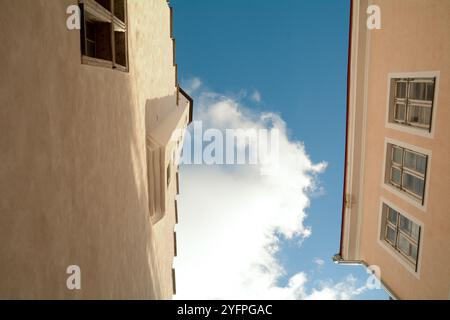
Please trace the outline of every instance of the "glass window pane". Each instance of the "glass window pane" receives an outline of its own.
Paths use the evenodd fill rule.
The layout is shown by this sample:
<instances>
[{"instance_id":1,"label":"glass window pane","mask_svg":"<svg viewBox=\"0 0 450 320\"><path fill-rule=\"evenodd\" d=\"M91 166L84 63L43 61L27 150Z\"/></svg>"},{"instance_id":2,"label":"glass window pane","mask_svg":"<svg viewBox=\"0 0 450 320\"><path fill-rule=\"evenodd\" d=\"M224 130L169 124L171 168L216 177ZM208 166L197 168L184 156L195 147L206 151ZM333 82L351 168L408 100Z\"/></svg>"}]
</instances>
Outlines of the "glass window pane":
<instances>
[{"instance_id":1,"label":"glass window pane","mask_svg":"<svg viewBox=\"0 0 450 320\"><path fill-rule=\"evenodd\" d=\"M90 57L95 57L95 43L90 41L86 41L86 52L85 54Z\"/></svg>"},{"instance_id":2,"label":"glass window pane","mask_svg":"<svg viewBox=\"0 0 450 320\"><path fill-rule=\"evenodd\" d=\"M404 188L415 194L421 198L423 197L424 182L422 179L412 175L407 172L403 172L403 179L402 184L403 188Z\"/></svg>"},{"instance_id":3,"label":"glass window pane","mask_svg":"<svg viewBox=\"0 0 450 320\"><path fill-rule=\"evenodd\" d=\"M410 234L413 239L417 241L419 241L420 230L420 226L414 223L412 223L411 230L411 234Z\"/></svg>"},{"instance_id":4,"label":"glass window pane","mask_svg":"<svg viewBox=\"0 0 450 320\"><path fill-rule=\"evenodd\" d=\"M425 174L426 168L426 156L420 155L407 150L405 150L404 157L404 165L405 167L415 171L422 174Z\"/></svg>"},{"instance_id":5,"label":"glass window pane","mask_svg":"<svg viewBox=\"0 0 450 320\"><path fill-rule=\"evenodd\" d=\"M115 48L116 59L116 63L123 66L127 67L126 48L126 36L125 32L114 32Z\"/></svg>"},{"instance_id":6,"label":"glass window pane","mask_svg":"<svg viewBox=\"0 0 450 320\"><path fill-rule=\"evenodd\" d=\"M405 149L405 153L404 166L411 169L415 170L416 166L416 154L406 150Z\"/></svg>"},{"instance_id":7,"label":"glass window pane","mask_svg":"<svg viewBox=\"0 0 450 320\"><path fill-rule=\"evenodd\" d=\"M397 246L400 251L407 256L408 256L416 260L417 256L417 247L408 240L405 236L400 233L398 237L398 241Z\"/></svg>"},{"instance_id":8,"label":"glass window pane","mask_svg":"<svg viewBox=\"0 0 450 320\"><path fill-rule=\"evenodd\" d=\"M408 118L408 122L412 124L415 124L427 127L428 126L429 127L431 119L431 109L430 107L426 107L415 105L410 105L409 107Z\"/></svg>"},{"instance_id":9,"label":"glass window pane","mask_svg":"<svg viewBox=\"0 0 450 320\"><path fill-rule=\"evenodd\" d=\"M418 253L417 247L416 245L412 245L411 243L410 251L411 249L411 253L410 255L412 259L413 257L413 260L417 261L417 251Z\"/></svg>"},{"instance_id":10,"label":"glass window pane","mask_svg":"<svg viewBox=\"0 0 450 320\"><path fill-rule=\"evenodd\" d=\"M405 99L406 97L406 93L407 83L405 82L397 82L396 85L396 98Z\"/></svg>"},{"instance_id":11,"label":"glass window pane","mask_svg":"<svg viewBox=\"0 0 450 320\"><path fill-rule=\"evenodd\" d=\"M114 15L122 21L125 21L125 1L123 0L115 0L114 3Z\"/></svg>"},{"instance_id":12,"label":"glass window pane","mask_svg":"<svg viewBox=\"0 0 450 320\"><path fill-rule=\"evenodd\" d=\"M86 37L88 40L95 41L95 24L89 21L86 21Z\"/></svg>"},{"instance_id":13,"label":"glass window pane","mask_svg":"<svg viewBox=\"0 0 450 320\"><path fill-rule=\"evenodd\" d=\"M393 156L392 158L393 162L399 165L402 165L402 161L403 149L395 147L393 147L392 150Z\"/></svg>"},{"instance_id":14,"label":"glass window pane","mask_svg":"<svg viewBox=\"0 0 450 320\"><path fill-rule=\"evenodd\" d=\"M387 226L386 231L386 240L390 242L391 244L395 245L396 241L396 230L392 229L391 227Z\"/></svg>"},{"instance_id":15,"label":"glass window pane","mask_svg":"<svg viewBox=\"0 0 450 320\"><path fill-rule=\"evenodd\" d=\"M407 218L401 215L400 214L399 228L404 232L410 236L415 240L418 241L420 228L419 226Z\"/></svg>"},{"instance_id":16,"label":"glass window pane","mask_svg":"<svg viewBox=\"0 0 450 320\"><path fill-rule=\"evenodd\" d=\"M418 155L416 158L416 171L421 173L425 175L427 162L427 157Z\"/></svg>"},{"instance_id":17,"label":"glass window pane","mask_svg":"<svg viewBox=\"0 0 450 320\"><path fill-rule=\"evenodd\" d=\"M399 236L397 246L404 254L409 255L409 248L410 246L408 241L406 237L405 237L401 234L399 234Z\"/></svg>"},{"instance_id":18,"label":"glass window pane","mask_svg":"<svg viewBox=\"0 0 450 320\"><path fill-rule=\"evenodd\" d=\"M169 163L167 167L166 173L167 177L167 186L169 186L171 179L171 164Z\"/></svg>"},{"instance_id":19,"label":"glass window pane","mask_svg":"<svg viewBox=\"0 0 450 320\"><path fill-rule=\"evenodd\" d=\"M395 120L400 121L405 121L406 117L406 106L403 104L398 104L398 102L395 106L395 114L394 116Z\"/></svg>"},{"instance_id":20,"label":"glass window pane","mask_svg":"<svg viewBox=\"0 0 450 320\"><path fill-rule=\"evenodd\" d=\"M391 181L396 184L399 185L400 185L401 181L401 171L398 169L394 167L392 167L391 170Z\"/></svg>"},{"instance_id":21,"label":"glass window pane","mask_svg":"<svg viewBox=\"0 0 450 320\"><path fill-rule=\"evenodd\" d=\"M404 173L403 178L403 187L411 191L412 191L413 185L413 178L415 178L411 175L406 173Z\"/></svg>"},{"instance_id":22,"label":"glass window pane","mask_svg":"<svg viewBox=\"0 0 450 320\"><path fill-rule=\"evenodd\" d=\"M400 216L400 221L399 225L400 229L409 235L411 233L411 229L412 223L410 220L403 216Z\"/></svg>"},{"instance_id":23,"label":"glass window pane","mask_svg":"<svg viewBox=\"0 0 450 320\"><path fill-rule=\"evenodd\" d=\"M397 225L397 212L391 208L389 206L388 208L388 221L389 221L395 225Z\"/></svg>"},{"instance_id":24,"label":"glass window pane","mask_svg":"<svg viewBox=\"0 0 450 320\"><path fill-rule=\"evenodd\" d=\"M434 97L434 83L428 83L427 85L427 89L426 100L429 101L433 101Z\"/></svg>"},{"instance_id":25,"label":"glass window pane","mask_svg":"<svg viewBox=\"0 0 450 320\"><path fill-rule=\"evenodd\" d=\"M102 22L94 21L86 21L86 51L82 54L95 58L112 61L111 29L111 24Z\"/></svg>"},{"instance_id":26,"label":"glass window pane","mask_svg":"<svg viewBox=\"0 0 450 320\"><path fill-rule=\"evenodd\" d=\"M416 178L414 180L414 193L415 193L422 198L423 197L424 189L424 181L422 179Z\"/></svg>"},{"instance_id":27,"label":"glass window pane","mask_svg":"<svg viewBox=\"0 0 450 320\"><path fill-rule=\"evenodd\" d=\"M411 82L410 85L409 93L409 97L410 99L419 100L426 100L426 83L420 82Z\"/></svg>"}]
</instances>

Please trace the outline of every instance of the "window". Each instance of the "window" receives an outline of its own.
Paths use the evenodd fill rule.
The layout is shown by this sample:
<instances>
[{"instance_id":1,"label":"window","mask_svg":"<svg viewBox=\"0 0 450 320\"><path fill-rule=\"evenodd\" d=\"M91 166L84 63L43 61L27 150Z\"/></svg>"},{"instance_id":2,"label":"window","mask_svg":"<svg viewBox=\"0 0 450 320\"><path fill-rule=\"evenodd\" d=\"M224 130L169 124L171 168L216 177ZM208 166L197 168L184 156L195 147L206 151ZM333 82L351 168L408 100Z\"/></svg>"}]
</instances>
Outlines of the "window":
<instances>
[{"instance_id":1,"label":"window","mask_svg":"<svg viewBox=\"0 0 450 320\"><path fill-rule=\"evenodd\" d=\"M391 93L389 119L390 122L421 129L431 131L432 112L434 99L435 83L435 78L395 78L391 80Z\"/></svg>"},{"instance_id":2,"label":"window","mask_svg":"<svg viewBox=\"0 0 450 320\"><path fill-rule=\"evenodd\" d=\"M381 239L383 240L398 253L408 262L414 267L415 271L417 271L417 263L419 250L419 246L421 227L400 213L384 203L383 202L382 217L382 222Z\"/></svg>"},{"instance_id":3,"label":"window","mask_svg":"<svg viewBox=\"0 0 450 320\"><path fill-rule=\"evenodd\" d=\"M167 177L167 188L170 184L171 178L171 163L169 163L167 167L166 173Z\"/></svg>"},{"instance_id":4,"label":"window","mask_svg":"<svg viewBox=\"0 0 450 320\"><path fill-rule=\"evenodd\" d=\"M127 34L126 0L82 0L80 4L82 11L81 47L83 63L93 65L106 67L128 72Z\"/></svg>"},{"instance_id":5,"label":"window","mask_svg":"<svg viewBox=\"0 0 450 320\"><path fill-rule=\"evenodd\" d=\"M177 241L176 232L174 232L174 257L178 256L177 255Z\"/></svg>"},{"instance_id":6,"label":"window","mask_svg":"<svg viewBox=\"0 0 450 320\"><path fill-rule=\"evenodd\" d=\"M388 144L387 163L386 182L401 190L422 203L424 198L425 184L426 173L428 156L402 147L391 144Z\"/></svg>"}]
</instances>

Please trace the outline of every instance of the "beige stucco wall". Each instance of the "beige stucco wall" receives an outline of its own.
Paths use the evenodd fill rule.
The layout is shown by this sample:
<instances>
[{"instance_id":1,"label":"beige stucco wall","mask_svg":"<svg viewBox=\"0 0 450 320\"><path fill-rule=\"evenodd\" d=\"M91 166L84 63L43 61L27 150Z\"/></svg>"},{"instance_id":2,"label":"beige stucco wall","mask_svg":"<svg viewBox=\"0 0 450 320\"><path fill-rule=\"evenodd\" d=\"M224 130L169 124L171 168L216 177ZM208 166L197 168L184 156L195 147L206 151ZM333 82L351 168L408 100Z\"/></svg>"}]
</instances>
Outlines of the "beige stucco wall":
<instances>
[{"instance_id":1,"label":"beige stucco wall","mask_svg":"<svg viewBox=\"0 0 450 320\"><path fill-rule=\"evenodd\" d=\"M450 83L450 0L377 0L371 2L381 7L382 29L371 31L369 41L367 115L364 173L364 197L360 244L360 256L364 261L381 267L381 278L399 298L405 299L416 298L423 299L434 298L445 299L449 298L450 281L450 165ZM440 71L438 99L434 127L434 137L430 138L406 133L385 127L388 89L388 74L394 72L418 72L420 71ZM401 141L428 150L432 152L426 192L428 196L425 212L382 187L385 143L386 137ZM419 260L419 272L416 276L399 263L378 241L379 237L378 228L380 216L380 201L381 197L393 203L403 211L423 224L422 243Z\"/></svg>"},{"instance_id":2,"label":"beige stucco wall","mask_svg":"<svg viewBox=\"0 0 450 320\"><path fill-rule=\"evenodd\" d=\"M175 102L175 73L170 35L170 12L165 0L128 0L130 73L125 73L81 64L79 31L68 31L66 27L66 8L78 1L70 0L4 0L0 12L0 59L2 63L0 80L0 298L170 298L172 293L173 232L175 217L173 205L156 226L152 226L148 215L145 140L145 107L160 100L169 105ZM80 265L82 290L69 291L66 287L67 265Z\"/></svg>"}]
</instances>

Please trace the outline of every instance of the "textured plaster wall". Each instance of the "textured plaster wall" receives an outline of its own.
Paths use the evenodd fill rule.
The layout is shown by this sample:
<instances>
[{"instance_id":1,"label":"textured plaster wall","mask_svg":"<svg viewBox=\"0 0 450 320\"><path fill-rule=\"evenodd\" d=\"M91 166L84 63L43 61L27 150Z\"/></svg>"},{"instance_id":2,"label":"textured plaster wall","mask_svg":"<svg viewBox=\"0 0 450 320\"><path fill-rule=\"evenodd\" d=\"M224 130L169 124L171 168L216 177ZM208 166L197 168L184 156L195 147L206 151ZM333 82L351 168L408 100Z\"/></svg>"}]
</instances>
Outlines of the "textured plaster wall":
<instances>
[{"instance_id":1,"label":"textured plaster wall","mask_svg":"<svg viewBox=\"0 0 450 320\"><path fill-rule=\"evenodd\" d=\"M148 215L145 149L145 105L161 98L169 105L175 102L175 80L170 33L169 9L165 0L128 0L130 73L125 73L81 64L79 31L67 31L66 26L66 7L77 2L73 0L2 0L0 15L0 58L2 65L0 82L0 298L170 298L172 294L172 277L174 211L172 206L160 225L152 226ZM66 287L66 267L73 264L81 266L81 290L70 291Z\"/></svg>"}]
</instances>

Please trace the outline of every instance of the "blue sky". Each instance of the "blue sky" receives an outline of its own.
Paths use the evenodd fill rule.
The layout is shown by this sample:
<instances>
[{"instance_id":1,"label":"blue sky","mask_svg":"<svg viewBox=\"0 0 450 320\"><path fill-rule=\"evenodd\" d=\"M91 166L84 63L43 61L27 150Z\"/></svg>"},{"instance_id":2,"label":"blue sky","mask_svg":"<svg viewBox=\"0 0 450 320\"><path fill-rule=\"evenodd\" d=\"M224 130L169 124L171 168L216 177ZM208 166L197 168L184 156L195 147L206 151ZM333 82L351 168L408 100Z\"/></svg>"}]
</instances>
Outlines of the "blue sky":
<instances>
[{"instance_id":1,"label":"blue sky","mask_svg":"<svg viewBox=\"0 0 450 320\"><path fill-rule=\"evenodd\" d=\"M298 245L298 241L282 240L280 249L276 256L286 273L277 280L281 287L300 270L308 274L307 291L327 283L337 283L352 274L356 279L356 286L362 286L368 277L363 267L338 266L333 264L330 259L338 251L339 245L345 135L345 114L349 3L342 0L305 1L295 0L266 1L256 0L171 0L174 10L174 28L177 41L177 61L182 84L188 85L195 78L200 79L204 90L219 92L224 95L234 97L238 96L241 103L254 112L272 112L277 114L286 122L288 139L303 142L307 153L313 163L327 162L327 169L316 177L320 187L308 195L311 205L305 209L307 216L304 224L312 228L312 234ZM358 299L386 299L387 295L381 290L367 290L360 294L351 297ZM254 92L259 92L260 99L255 99Z\"/></svg>"}]
</instances>

